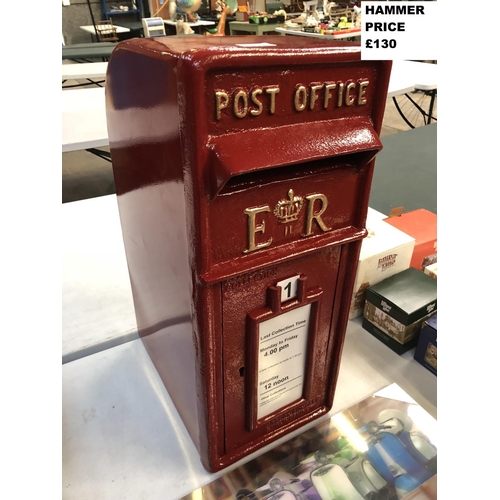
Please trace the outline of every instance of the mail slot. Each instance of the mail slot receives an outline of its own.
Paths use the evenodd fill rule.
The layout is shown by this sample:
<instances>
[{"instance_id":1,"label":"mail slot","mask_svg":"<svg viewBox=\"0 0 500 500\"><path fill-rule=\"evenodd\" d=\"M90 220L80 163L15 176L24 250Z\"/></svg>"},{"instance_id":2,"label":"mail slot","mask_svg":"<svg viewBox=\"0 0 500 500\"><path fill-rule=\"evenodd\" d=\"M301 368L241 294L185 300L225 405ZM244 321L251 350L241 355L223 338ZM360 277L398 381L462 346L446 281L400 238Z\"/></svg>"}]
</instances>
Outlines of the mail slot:
<instances>
[{"instance_id":1,"label":"mail slot","mask_svg":"<svg viewBox=\"0 0 500 500\"><path fill-rule=\"evenodd\" d=\"M391 63L386 61L362 61L358 45L294 37L239 37L171 37L127 40L118 44L109 62L106 90L107 119L116 190L139 331L143 343L199 451L204 466L211 471L219 470L330 411L332 406L361 242L366 234L365 224L375 156L382 146L379 137L386 99Z\"/></svg>"}]
</instances>

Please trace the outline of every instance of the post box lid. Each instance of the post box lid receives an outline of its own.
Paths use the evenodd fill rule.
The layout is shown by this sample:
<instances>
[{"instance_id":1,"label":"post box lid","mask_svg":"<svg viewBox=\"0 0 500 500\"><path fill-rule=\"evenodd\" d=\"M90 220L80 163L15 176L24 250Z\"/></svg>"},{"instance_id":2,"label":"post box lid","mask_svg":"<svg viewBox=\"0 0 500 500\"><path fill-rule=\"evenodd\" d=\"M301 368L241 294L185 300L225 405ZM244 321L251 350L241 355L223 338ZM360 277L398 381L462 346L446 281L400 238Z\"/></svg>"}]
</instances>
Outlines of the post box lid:
<instances>
[{"instance_id":1,"label":"post box lid","mask_svg":"<svg viewBox=\"0 0 500 500\"><path fill-rule=\"evenodd\" d=\"M359 166L367 164L382 148L382 144L369 117L358 116L342 119L340 124L338 119L304 124L293 124L266 130L264 135L261 129L210 137L207 146L211 151L210 169L209 174L211 195L215 196L222 190L229 180L239 175L274 168L322 159L348 155L356 155L351 159L345 158L347 163L352 162ZM295 137L296 141L290 141L290 137ZM242 150L251 154L241 154Z\"/></svg>"}]
</instances>

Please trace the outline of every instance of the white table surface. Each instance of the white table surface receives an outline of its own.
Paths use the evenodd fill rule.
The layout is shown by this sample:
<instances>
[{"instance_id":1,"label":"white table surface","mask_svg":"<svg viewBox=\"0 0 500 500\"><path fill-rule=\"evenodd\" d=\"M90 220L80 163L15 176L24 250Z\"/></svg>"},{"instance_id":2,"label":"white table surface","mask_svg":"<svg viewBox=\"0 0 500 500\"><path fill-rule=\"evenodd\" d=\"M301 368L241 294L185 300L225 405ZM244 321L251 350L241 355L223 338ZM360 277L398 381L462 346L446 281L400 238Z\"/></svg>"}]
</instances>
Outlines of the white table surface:
<instances>
[{"instance_id":1,"label":"white table surface","mask_svg":"<svg viewBox=\"0 0 500 500\"><path fill-rule=\"evenodd\" d=\"M61 226L64 236L62 243L62 356L64 362L90 354L138 337L131 288L123 242L116 196L110 195L62 204Z\"/></svg>"},{"instance_id":2,"label":"white table surface","mask_svg":"<svg viewBox=\"0 0 500 500\"><path fill-rule=\"evenodd\" d=\"M80 26L81 29L85 31L94 35L96 35L96 31L93 25L83 25L85 26ZM125 27L114 24L113 23L113 27L116 28L116 33L125 33L130 32L130 29ZM105 29L109 27L109 25L103 25L97 24L95 25L99 28Z\"/></svg>"},{"instance_id":3,"label":"white table surface","mask_svg":"<svg viewBox=\"0 0 500 500\"><path fill-rule=\"evenodd\" d=\"M66 152L96 147L107 146L109 143L105 107L105 90L103 86L100 88L86 88L62 90L62 152Z\"/></svg>"},{"instance_id":4,"label":"white table surface","mask_svg":"<svg viewBox=\"0 0 500 500\"><path fill-rule=\"evenodd\" d=\"M108 62L92 62L88 63L70 63L62 64L62 80L91 79L104 79L106 76Z\"/></svg>"},{"instance_id":5,"label":"white table surface","mask_svg":"<svg viewBox=\"0 0 500 500\"><path fill-rule=\"evenodd\" d=\"M198 22L187 22L188 25L192 27L203 26L211 26L215 25L215 22L211 21L201 20L196 21ZM176 26L176 22L171 20L167 20L163 19L164 23L165 24L173 26Z\"/></svg>"},{"instance_id":6,"label":"white table surface","mask_svg":"<svg viewBox=\"0 0 500 500\"><path fill-rule=\"evenodd\" d=\"M437 89L438 69L437 64L422 63L410 61L393 61L393 63L388 91L388 97L392 97L413 91L414 89L429 90Z\"/></svg>"},{"instance_id":7,"label":"white table surface","mask_svg":"<svg viewBox=\"0 0 500 500\"><path fill-rule=\"evenodd\" d=\"M329 39L333 39L338 40L343 39L361 37L361 29L359 32L343 33L338 33L334 35L330 35L317 33L313 33L294 30L279 27L274 30L283 35L287 35L307 37L316 38Z\"/></svg>"},{"instance_id":8,"label":"white table surface","mask_svg":"<svg viewBox=\"0 0 500 500\"><path fill-rule=\"evenodd\" d=\"M106 122L104 88L79 89L63 90L62 151L64 152L109 145ZM428 90L436 89L438 80L438 68L436 64L432 64L409 61L394 61L388 89L388 97L404 94L415 89Z\"/></svg>"},{"instance_id":9,"label":"white table surface","mask_svg":"<svg viewBox=\"0 0 500 500\"><path fill-rule=\"evenodd\" d=\"M412 61L394 61L393 66L393 71L398 77L402 77L411 78L414 80L416 89L428 91L437 89L438 83L438 65L428 63Z\"/></svg>"},{"instance_id":10,"label":"white table surface","mask_svg":"<svg viewBox=\"0 0 500 500\"><path fill-rule=\"evenodd\" d=\"M86 500L90 498L137 499L178 499L226 472L210 474L203 469L196 450L140 340L136 340L63 365L62 370L62 399L63 403L62 426L62 490L64 500ZM436 419L436 377L413 359L410 352L399 356L360 327L359 320L351 320L349 324L344 348L332 415L356 403L394 381ZM313 426L316 422L308 425L232 466L236 467ZM184 324L170 328L190 328Z\"/></svg>"}]
</instances>

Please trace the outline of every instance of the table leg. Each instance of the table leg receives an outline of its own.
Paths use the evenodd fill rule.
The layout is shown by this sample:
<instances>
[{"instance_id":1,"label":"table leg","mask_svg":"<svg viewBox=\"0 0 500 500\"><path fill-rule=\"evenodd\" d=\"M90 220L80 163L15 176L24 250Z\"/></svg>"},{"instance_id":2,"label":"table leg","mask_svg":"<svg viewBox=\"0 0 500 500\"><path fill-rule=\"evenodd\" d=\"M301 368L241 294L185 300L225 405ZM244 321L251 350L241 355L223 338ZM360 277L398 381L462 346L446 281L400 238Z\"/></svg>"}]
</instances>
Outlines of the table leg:
<instances>
[{"instance_id":1,"label":"table leg","mask_svg":"<svg viewBox=\"0 0 500 500\"><path fill-rule=\"evenodd\" d=\"M88 148L90 149L86 149L86 151L106 161L111 162L111 156L110 152L100 150L96 148Z\"/></svg>"},{"instance_id":2,"label":"table leg","mask_svg":"<svg viewBox=\"0 0 500 500\"><path fill-rule=\"evenodd\" d=\"M435 101L437 94L437 89L436 89L432 91L431 92L431 98L429 107L428 118L427 124L430 124L433 118L434 119L433 115Z\"/></svg>"},{"instance_id":3,"label":"table leg","mask_svg":"<svg viewBox=\"0 0 500 500\"><path fill-rule=\"evenodd\" d=\"M427 125L433 122L437 122L437 118L434 114L437 97L437 89L429 91L424 91L416 89L412 94L406 93L402 95L393 97L392 99L395 106L400 115L410 128L414 128L423 125ZM430 100L428 105L426 103ZM429 110L427 112L425 108Z\"/></svg>"}]
</instances>

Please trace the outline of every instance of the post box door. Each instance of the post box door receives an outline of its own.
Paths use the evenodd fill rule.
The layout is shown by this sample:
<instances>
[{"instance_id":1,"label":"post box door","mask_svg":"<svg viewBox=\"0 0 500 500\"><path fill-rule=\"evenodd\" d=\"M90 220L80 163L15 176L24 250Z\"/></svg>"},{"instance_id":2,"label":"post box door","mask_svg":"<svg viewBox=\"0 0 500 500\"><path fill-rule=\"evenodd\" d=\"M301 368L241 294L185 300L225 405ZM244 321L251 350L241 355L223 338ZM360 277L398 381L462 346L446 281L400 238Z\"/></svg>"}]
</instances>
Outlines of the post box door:
<instances>
[{"instance_id":1,"label":"post box door","mask_svg":"<svg viewBox=\"0 0 500 500\"><path fill-rule=\"evenodd\" d=\"M276 266L272 265L254 272L250 272L222 283L224 408L226 453L230 454L237 449L271 433L275 429L326 404L327 357L330 343L330 326L332 321L334 297L342 247L336 246ZM251 317L255 312L271 309L269 302L270 289L281 283L286 285L279 290L284 292L284 300L279 299L284 307L295 301L295 308L287 309L267 320L255 324ZM297 302L294 290L298 279L302 279L306 297L309 291L314 290L314 297L303 304Z\"/></svg>"}]
</instances>

